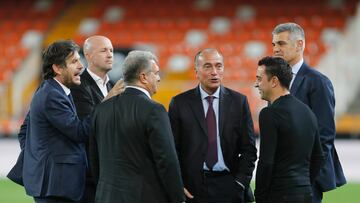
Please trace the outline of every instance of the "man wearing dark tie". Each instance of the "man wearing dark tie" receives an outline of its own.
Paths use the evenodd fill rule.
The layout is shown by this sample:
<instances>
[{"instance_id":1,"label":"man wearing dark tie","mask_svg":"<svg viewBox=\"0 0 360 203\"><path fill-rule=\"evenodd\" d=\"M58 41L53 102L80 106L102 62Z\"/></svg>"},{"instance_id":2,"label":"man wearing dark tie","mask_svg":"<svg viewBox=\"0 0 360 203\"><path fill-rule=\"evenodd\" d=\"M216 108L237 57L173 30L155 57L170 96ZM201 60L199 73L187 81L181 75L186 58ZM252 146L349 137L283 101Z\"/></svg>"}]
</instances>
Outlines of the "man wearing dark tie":
<instances>
[{"instance_id":1,"label":"man wearing dark tie","mask_svg":"<svg viewBox=\"0 0 360 203\"><path fill-rule=\"evenodd\" d=\"M303 29L298 25L294 23L284 23L276 26L273 31L273 38L272 40L274 56L281 57L292 67L292 71L294 75L290 85L290 93L309 107L314 113L317 119L321 143L326 159L325 163L318 175L313 186L313 202L318 203L322 202L323 192L332 190L345 184L346 180L337 153L334 142L336 134L334 117L335 109L335 99L333 86L330 80L325 75L310 67L304 62L303 55L305 47L305 34Z\"/></svg>"},{"instance_id":2,"label":"man wearing dark tie","mask_svg":"<svg viewBox=\"0 0 360 203\"><path fill-rule=\"evenodd\" d=\"M85 185L85 173L87 165L87 161L84 144L88 137L89 125L89 118L82 121L78 118L69 88L75 85L80 85L80 72L83 67L78 52L79 47L70 40L53 42L43 53L43 76L44 80L36 92L31 103L29 116L27 116L26 133L24 140L23 182L27 194L34 197L36 203L78 202L82 196Z\"/></svg>"},{"instance_id":3,"label":"man wearing dark tie","mask_svg":"<svg viewBox=\"0 0 360 203\"><path fill-rule=\"evenodd\" d=\"M260 155L256 173L256 184L255 195L257 203L311 203L312 199L312 184L324 161L324 156L322 152L318 131L316 117L308 107L289 93L289 85L292 78L291 68L282 58L274 57L265 57L258 62L255 87L258 88L262 99L268 101L270 105L261 110L259 117L260 137Z\"/></svg>"},{"instance_id":4,"label":"man wearing dark tie","mask_svg":"<svg viewBox=\"0 0 360 203\"><path fill-rule=\"evenodd\" d=\"M94 112L90 142L90 156L92 169L97 185L95 202L101 203L179 203L185 200L178 159L176 153L170 123L165 108L160 104L152 100L151 96L157 92L157 87L160 80L160 73L157 58L149 51L131 51L123 62L124 82L128 85L123 93L98 105Z\"/></svg>"},{"instance_id":5,"label":"man wearing dark tie","mask_svg":"<svg viewBox=\"0 0 360 203\"><path fill-rule=\"evenodd\" d=\"M223 76L224 68L223 56L215 49L205 49L196 54L195 59L195 66L196 76L200 83L197 87L173 97L169 107L169 116L171 124L181 168L187 202L194 203L210 203L244 202L251 201L253 197L249 184L251 179L256 159L256 152L252 120L247 99L244 95L225 87L221 85Z\"/></svg>"},{"instance_id":6,"label":"man wearing dark tie","mask_svg":"<svg viewBox=\"0 0 360 203\"><path fill-rule=\"evenodd\" d=\"M124 87L123 81L119 80L114 87L109 80L107 73L112 69L113 61L113 47L111 42L107 37L97 35L89 37L85 40L83 48L84 55L87 61L88 67L81 73L81 84L78 86L71 87L71 93L74 99L77 113L80 119L83 119L91 114L95 107L105 99L113 95L123 91ZM87 203L93 203L95 199L96 186L91 173L90 168L88 168L86 178L86 186L82 202ZM88 141L86 144L86 151L88 156Z\"/></svg>"}]
</instances>

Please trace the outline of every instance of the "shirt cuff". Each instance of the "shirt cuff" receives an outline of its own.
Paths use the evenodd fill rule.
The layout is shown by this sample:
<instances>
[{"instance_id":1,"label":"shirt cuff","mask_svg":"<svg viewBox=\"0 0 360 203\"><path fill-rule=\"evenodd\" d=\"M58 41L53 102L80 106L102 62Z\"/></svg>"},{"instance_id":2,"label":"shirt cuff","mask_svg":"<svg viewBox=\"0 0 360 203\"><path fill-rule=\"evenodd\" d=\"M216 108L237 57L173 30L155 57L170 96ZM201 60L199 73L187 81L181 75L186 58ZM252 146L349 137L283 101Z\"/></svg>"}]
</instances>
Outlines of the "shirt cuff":
<instances>
[{"instance_id":1,"label":"shirt cuff","mask_svg":"<svg viewBox=\"0 0 360 203\"><path fill-rule=\"evenodd\" d=\"M245 186L240 182L236 180L236 183L242 187L242 189L245 189Z\"/></svg>"}]
</instances>

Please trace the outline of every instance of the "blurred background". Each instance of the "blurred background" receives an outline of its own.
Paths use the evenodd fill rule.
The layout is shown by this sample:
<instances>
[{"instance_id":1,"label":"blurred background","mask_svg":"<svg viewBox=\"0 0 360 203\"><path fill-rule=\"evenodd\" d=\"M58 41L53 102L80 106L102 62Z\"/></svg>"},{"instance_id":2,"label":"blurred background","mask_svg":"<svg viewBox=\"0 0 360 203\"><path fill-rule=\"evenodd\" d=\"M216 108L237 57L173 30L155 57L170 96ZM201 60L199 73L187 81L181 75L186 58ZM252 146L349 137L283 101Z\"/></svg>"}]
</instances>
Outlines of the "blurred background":
<instances>
[{"instance_id":1,"label":"blurred background","mask_svg":"<svg viewBox=\"0 0 360 203\"><path fill-rule=\"evenodd\" d=\"M360 149L360 66L360 5L358 0L193 0L90 0L86 1L56 0L2 0L0 6L0 143L2 147L0 157L2 162L10 162L5 158L11 157L10 165L16 161L18 146L16 140L19 127L27 111L34 92L41 79L41 52L49 44L60 39L72 39L81 46L87 37L93 35L103 35L109 37L115 49L115 63L109 77L115 82L122 74L122 62L128 52L134 49L152 50L159 58L162 77L159 92L153 97L167 108L171 97L196 85L193 61L195 54L202 48L211 47L219 49L224 54L225 70L224 84L247 95L256 129L258 131L257 121L259 111L264 107L265 103L259 99L258 91L253 88L258 61L261 57L272 54L272 30L276 24L292 21L304 27L306 38L305 61L329 77L335 87L337 137L346 139L340 148L349 151L339 153L341 159L348 159L353 163L356 155L351 153L351 147L355 150ZM15 145L15 151L5 147ZM352 168L347 171L358 171Z\"/></svg>"},{"instance_id":2,"label":"blurred background","mask_svg":"<svg viewBox=\"0 0 360 203\"><path fill-rule=\"evenodd\" d=\"M41 78L41 51L49 44L60 39L72 39L81 46L87 37L96 34L108 36L112 41L115 49L115 65L109 76L115 81L121 76L122 70L121 64L127 53L133 49L152 50L159 58L162 75L160 90L154 99L168 107L169 100L176 94L192 87L196 84L194 73L193 58L197 51L206 47L213 47L222 51L225 59L225 84L247 95L249 99L255 124L260 110L264 105L253 87L258 59L272 53L272 29L279 23L291 21L300 24L305 30L306 38L305 61L329 77L334 84L336 96L336 112L337 132L340 137L357 137L360 133L360 59L360 18L358 0L285 0L181 0L104 0L100 1L38 0L16 0L0 2L0 136L13 136L17 134L20 125L27 110L33 94Z\"/></svg>"}]
</instances>

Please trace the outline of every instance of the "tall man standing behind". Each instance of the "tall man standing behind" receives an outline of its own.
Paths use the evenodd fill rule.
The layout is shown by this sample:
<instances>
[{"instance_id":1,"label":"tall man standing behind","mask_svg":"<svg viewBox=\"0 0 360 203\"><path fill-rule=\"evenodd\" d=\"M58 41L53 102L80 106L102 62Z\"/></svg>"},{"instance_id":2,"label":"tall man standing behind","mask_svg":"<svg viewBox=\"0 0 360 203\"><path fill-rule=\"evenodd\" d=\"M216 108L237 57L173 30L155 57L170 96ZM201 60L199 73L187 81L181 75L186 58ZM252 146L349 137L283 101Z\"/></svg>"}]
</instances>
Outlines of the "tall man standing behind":
<instances>
[{"instance_id":1,"label":"tall man standing behind","mask_svg":"<svg viewBox=\"0 0 360 203\"><path fill-rule=\"evenodd\" d=\"M336 134L334 119L335 103L334 91L331 81L324 75L310 67L303 61L303 54L305 47L305 37L304 30L298 25L294 23L284 23L276 26L273 31L273 39L272 40L274 56L280 57L287 61L292 68L293 76L294 76L290 84L290 93L307 105L309 106L317 118L321 143L322 143L322 148L325 155L325 164L322 168L313 186L313 202L317 203L322 201L323 193L345 184L346 180L335 148L334 142Z\"/></svg>"},{"instance_id":2,"label":"tall man standing behind","mask_svg":"<svg viewBox=\"0 0 360 203\"><path fill-rule=\"evenodd\" d=\"M26 134L24 150L23 177L24 186L27 194L34 197L35 201L39 203L70 202L78 202L82 196L85 184L85 174L87 162L84 144L88 137L89 119L85 119L81 122L77 116L69 88L75 85L80 85L80 72L83 67L81 63L77 45L71 41L56 41L43 52L43 73L44 81L35 94L31 102L30 111L26 128Z\"/></svg>"},{"instance_id":3,"label":"tall man standing behind","mask_svg":"<svg viewBox=\"0 0 360 203\"><path fill-rule=\"evenodd\" d=\"M103 101L105 97L109 97L123 91L124 85L122 80L118 81L114 87L109 80L107 73L112 69L113 61L113 47L111 42L107 37L95 35L85 40L83 50L88 66L81 75L81 85L72 87L71 91L79 118L82 119L91 114L96 105L97 105ZM96 187L90 170L88 167L86 178L86 185L83 200L84 203L93 203L95 200ZM86 147L87 155L88 153L88 144L87 142Z\"/></svg>"},{"instance_id":4,"label":"tall man standing behind","mask_svg":"<svg viewBox=\"0 0 360 203\"><path fill-rule=\"evenodd\" d=\"M226 203L252 201L253 197L252 193L248 195L248 188L254 168L256 159L256 151L252 120L247 99L244 95L222 86L224 67L223 56L215 49L205 49L196 54L195 59L195 66L196 76L200 84L195 88L175 96L172 100L169 107L169 115L180 163L184 185L186 189L187 202L192 203ZM244 201L244 189L246 193Z\"/></svg>"},{"instance_id":5,"label":"tall man standing behind","mask_svg":"<svg viewBox=\"0 0 360 203\"><path fill-rule=\"evenodd\" d=\"M258 88L262 99L268 101L271 105L261 110L259 117L259 123L261 140L260 145L260 155L256 175L256 184L255 195L257 203L310 203L312 200L312 189L311 184L319 171L324 158L319 137L316 118L312 111L304 104L289 93L289 85L292 78L291 68L282 58L266 57L259 61L256 79L255 87Z\"/></svg>"},{"instance_id":6,"label":"tall man standing behind","mask_svg":"<svg viewBox=\"0 0 360 203\"><path fill-rule=\"evenodd\" d=\"M158 63L156 58L152 53L145 51L132 51L125 59L123 66L124 70L124 81L128 85L122 94L99 105L95 110L94 114L92 135L90 139L90 146L95 148L90 150L91 165L97 182L96 203L143 203L156 203L181 202L185 200L178 159L176 153L169 120L165 109L162 105L151 100L151 96L157 92L157 84L160 80Z\"/></svg>"}]
</instances>

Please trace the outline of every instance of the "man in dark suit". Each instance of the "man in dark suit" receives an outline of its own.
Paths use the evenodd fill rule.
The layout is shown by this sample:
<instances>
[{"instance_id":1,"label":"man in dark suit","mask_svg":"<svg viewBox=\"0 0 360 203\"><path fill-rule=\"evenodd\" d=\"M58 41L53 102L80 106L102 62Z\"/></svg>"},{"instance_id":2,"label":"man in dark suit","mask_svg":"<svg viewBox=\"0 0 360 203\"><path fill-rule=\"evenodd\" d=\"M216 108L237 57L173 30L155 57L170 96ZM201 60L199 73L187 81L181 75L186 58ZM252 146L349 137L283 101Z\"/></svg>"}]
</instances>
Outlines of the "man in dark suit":
<instances>
[{"instance_id":1,"label":"man in dark suit","mask_svg":"<svg viewBox=\"0 0 360 203\"><path fill-rule=\"evenodd\" d=\"M160 80L159 69L157 59L152 53L145 51L131 51L123 63L124 75L124 81L127 85L125 91L120 95L98 105L94 112L90 142L90 161L97 186L95 202L100 203L143 203L156 203L181 202L185 200L178 159L176 153L169 120L165 109L162 105L151 100L151 96L157 92L157 84Z\"/></svg>"},{"instance_id":2,"label":"man in dark suit","mask_svg":"<svg viewBox=\"0 0 360 203\"><path fill-rule=\"evenodd\" d=\"M75 107L70 94L70 87L74 85L80 85L80 73L82 66L78 52L78 46L70 40L53 42L43 53L43 74L44 80L42 84L36 92L31 103L29 116L27 120L26 131L24 151L23 176L23 182L27 194L34 197L36 203L71 202L75 202L79 201L83 193L85 184L85 173L87 162L85 151L83 143L88 139L89 119L85 119L82 123L78 117L77 118Z\"/></svg>"},{"instance_id":3,"label":"man in dark suit","mask_svg":"<svg viewBox=\"0 0 360 203\"><path fill-rule=\"evenodd\" d=\"M223 76L224 68L223 56L215 49L204 49L195 56L195 66L196 76L200 83L197 87L173 97L169 107L169 115L177 151L179 158L185 189L185 193L188 199L187 202L212 202L216 203L239 202L251 201L253 196L249 185L257 158L253 128L253 124L246 96L225 87L221 85Z\"/></svg>"},{"instance_id":4,"label":"man in dark suit","mask_svg":"<svg viewBox=\"0 0 360 203\"><path fill-rule=\"evenodd\" d=\"M313 186L313 202L318 203L322 201L323 193L341 186L345 184L346 180L335 148L334 142L336 134L334 119L335 103L334 89L331 82L327 77L316 70L308 66L303 59L303 54L305 46L305 37L304 30L298 25L294 23L284 23L275 27L273 31L273 38L272 40L274 56L283 58L291 66L294 77L290 84L290 93L311 108L317 118L320 137L326 160L324 165L320 171Z\"/></svg>"},{"instance_id":5,"label":"man in dark suit","mask_svg":"<svg viewBox=\"0 0 360 203\"><path fill-rule=\"evenodd\" d=\"M255 87L258 88L262 99L268 101L270 105L261 110L259 117L260 137L260 155L256 173L256 184L255 195L257 203L311 203L312 199L312 189L311 184L318 173L324 161L317 125L316 117L308 107L289 93L289 87L292 76L291 68L282 58L274 57L265 57L258 62Z\"/></svg>"},{"instance_id":6,"label":"man in dark suit","mask_svg":"<svg viewBox=\"0 0 360 203\"><path fill-rule=\"evenodd\" d=\"M105 97L109 97L113 95L123 91L124 85L122 80L119 80L112 89L113 86L109 80L107 73L112 69L113 61L113 47L111 42L107 37L95 35L97 36L92 36L85 40L83 50L88 66L81 75L81 84L78 86L71 87L71 93L73 97L77 113L80 119L82 119L91 114L96 105L102 102ZM90 168L88 168L86 176L86 186L82 202L87 203L93 203L95 200L96 187L93 180ZM88 156L88 141L86 144L86 151Z\"/></svg>"}]
</instances>

